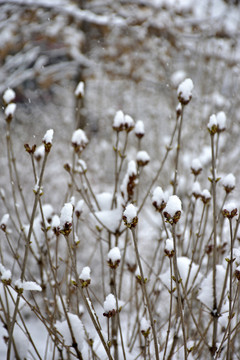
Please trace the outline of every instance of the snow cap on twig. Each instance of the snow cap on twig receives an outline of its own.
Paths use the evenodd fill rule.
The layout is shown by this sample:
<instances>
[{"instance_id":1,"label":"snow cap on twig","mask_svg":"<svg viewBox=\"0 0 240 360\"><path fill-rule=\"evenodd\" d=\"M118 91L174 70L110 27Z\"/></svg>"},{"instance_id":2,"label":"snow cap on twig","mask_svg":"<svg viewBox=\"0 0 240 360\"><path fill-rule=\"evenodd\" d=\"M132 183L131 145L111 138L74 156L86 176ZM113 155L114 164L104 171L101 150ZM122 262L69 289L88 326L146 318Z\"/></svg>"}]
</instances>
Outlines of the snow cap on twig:
<instances>
[{"instance_id":1,"label":"snow cap on twig","mask_svg":"<svg viewBox=\"0 0 240 360\"><path fill-rule=\"evenodd\" d=\"M208 125L207 126L208 130L212 136L213 135L217 132L217 119L215 114L212 114L209 119Z\"/></svg>"},{"instance_id":2,"label":"snow cap on twig","mask_svg":"<svg viewBox=\"0 0 240 360\"><path fill-rule=\"evenodd\" d=\"M113 294L109 294L106 298L104 302L104 311L103 316L109 318L115 315L117 311L116 299L114 295Z\"/></svg>"},{"instance_id":3,"label":"snow cap on twig","mask_svg":"<svg viewBox=\"0 0 240 360\"><path fill-rule=\"evenodd\" d=\"M140 327L141 332L144 337L147 338L149 335L151 328L151 326L150 321L143 317L141 320Z\"/></svg>"},{"instance_id":4,"label":"snow cap on twig","mask_svg":"<svg viewBox=\"0 0 240 360\"><path fill-rule=\"evenodd\" d=\"M187 78L181 83L180 84L178 87L177 93L179 101L182 105L187 105L190 101L192 97L192 91L194 86L192 80L189 78Z\"/></svg>"},{"instance_id":5,"label":"snow cap on twig","mask_svg":"<svg viewBox=\"0 0 240 360\"><path fill-rule=\"evenodd\" d=\"M91 277L90 275L91 271L90 267L86 266L87 267L84 267L79 277L82 287L83 288L88 286L91 282Z\"/></svg>"},{"instance_id":6,"label":"snow cap on twig","mask_svg":"<svg viewBox=\"0 0 240 360\"><path fill-rule=\"evenodd\" d=\"M5 109L5 114L6 120L7 122L11 122L12 119L16 110L16 104L14 103L10 103L10 105L9 103Z\"/></svg>"},{"instance_id":7,"label":"snow cap on twig","mask_svg":"<svg viewBox=\"0 0 240 360\"><path fill-rule=\"evenodd\" d=\"M227 194L228 193L229 193L234 190L234 189L236 185L236 180L235 176L231 173L230 173L224 177L221 182Z\"/></svg>"},{"instance_id":8,"label":"snow cap on twig","mask_svg":"<svg viewBox=\"0 0 240 360\"><path fill-rule=\"evenodd\" d=\"M121 259L121 256L120 251L118 247L113 247L108 253L108 261L107 261L110 268L115 269L118 267Z\"/></svg>"},{"instance_id":9,"label":"snow cap on twig","mask_svg":"<svg viewBox=\"0 0 240 360\"><path fill-rule=\"evenodd\" d=\"M194 175L196 176L200 174L202 170L202 165L199 159L193 159L193 160L191 164L191 170L193 174Z\"/></svg>"},{"instance_id":10,"label":"snow cap on twig","mask_svg":"<svg viewBox=\"0 0 240 360\"><path fill-rule=\"evenodd\" d=\"M162 188L159 186L158 186L154 189L152 197L152 203L155 208L158 212L162 212L165 207L167 202L168 196L167 194L163 192Z\"/></svg>"},{"instance_id":11,"label":"snow cap on twig","mask_svg":"<svg viewBox=\"0 0 240 360\"><path fill-rule=\"evenodd\" d=\"M144 124L142 120L138 120L135 125L135 132L136 138L137 136L140 140L145 134Z\"/></svg>"},{"instance_id":12,"label":"snow cap on twig","mask_svg":"<svg viewBox=\"0 0 240 360\"><path fill-rule=\"evenodd\" d=\"M146 151L138 151L136 158L137 162L137 163L139 167L142 166L142 167L147 165L149 163L150 159L150 157Z\"/></svg>"},{"instance_id":13,"label":"snow cap on twig","mask_svg":"<svg viewBox=\"0 0 240 360\"><path fill-rule=\"evenodd\" d=\"M238 212L236 204L233 202L228 202L230 203L225 204L222 211L223 216L229 218L227 219L232 219L233 217L237 215L237 210Z\"/></svg>"},{"instance_id":14,"label":"snow cap on twig","mask_svg":"<svg viewBox=\"0 0 240 360\"><path fill-rule=\"evenodd\" d=\"M182 206L181 201L177 195L173 195L171 196L170 196L166 206L164 210L164 215L166 219L166 221L170 223L171 225L176 224L179 220L181 216Z\"/></svg>"},{"instance_id":15,"label":"snow cap on twig","mask_svg":"<svg viewBox=\"0 0 240 360\"><path fill-rule=\"evenodd\" d=\"M75 96L80 99L84 97L84 93L85 91L84 86L84 82L80 81L77 86L75 90Z\"/></svg>"},{"instance_id":16,"label":"snow cap on twig","mask_svg":"<svg viewBox=\"0 0 240 360\"><path fill-rule=\"evenodd\" d=\"M226 116L225 112L221 111L219 112L218 112L216 116L217 120L217 129L219 133L224 131L226 128Z\"/></svg>"},{"instance_id":17,"label":"snow cap on twig","mask_svg":"<svg viewBox=\"0 0 240 360\"><path fill-rule=\"evenodd\" d=\"M86 147L88 143L89 142L87 137L85 133L82 129L78 129L76 130L75 130L72 136L71 142L75 152L78 153L83 151Z\"/></svg>"},{"instance_id":18,"label":"snow cap on twig","mask_svg":"<svg viewBox=\"0 0 240 360\"><path fill-rule=\"evenodd\" d=\"M138 220L137 213L137 208L132 204L130 204L126 206L126 208L123 213L123 219L126 226L130 228L134 228L137 224Z\"/></svg>"},{"instance_id":19,"label":"snow cap on twig","mask_svg":"<svg viewBox=\"0 0 240 360\"><path fill-rule=\"evenodd\" d=\"M3 100L6 105L10 104L11 103L15 100L16 95L14 91L15 90L13 90L10 88L9 88L6 90L5 91L3 95Z\"/></svg>"},{"instance_id":20,"label":"snow cap on twig","mask_svg":"<svg viewBox=\"0 0 240 360\"><path fill-rule=\"evenodd\" d=\"M197 199L201 196L202 193L200 183L197 181L195 181L192 188L192 192L193 196Z\"/></svg>"},{"instance_id":21,"label":"snow cap on twig","mask_svg":"<svg viewBox=\"0 0 240 360\"><path fill-rule=\"evenodd\" d=\"M6 232L7 228L7 224L9 220L9 214L4 214L2 218L0 223L0 227L2 231Z\"/></svg>"},{"instance_id":22,"label":"snow cap on twig","mask_svg":"<svg viewBox=\"0 0 240 360\"><path fill-rule=\"evenodd\" d=\"M165 244L165 248L164 251L166 255L170 258L173 257L174 253L174 249L173 240L171 237L171 239L167 239Z\"/></svg>"},{"instance_id":23,"label":"snow cap on twig","mask_svg":"<svg viewBox=\"0 0 240 360\"><path fill-rule=\"evenodd\" d=\"M48 153L50 152L52 145L54 131L53 129L49 129L45 134L42 140L43 143L45 148L45 152Z\"/></svg>"},{"instance_id":24,"label":"snow cap on twig","mask_svg":"<svg viewBox=\"0 0 240 360\"><path fill-rule=\"evenodd\" d=\"M63 207L61 211L60 218L60 232L64 235L69 235L72 229L72 223L73 205L70 203L66 203Z\"/></svg>"},{"instance_id":25,"label":"snow cap on twig","mask_svg":"<svg viewBox=\"0 0 240 360\"><path fill-rule=\"evenodd\" d=\"M210 190L204 189L201 194L201 199L204 204L207 204L211 199L211 195L209 191Z\"/></svg>"}]
</instances>

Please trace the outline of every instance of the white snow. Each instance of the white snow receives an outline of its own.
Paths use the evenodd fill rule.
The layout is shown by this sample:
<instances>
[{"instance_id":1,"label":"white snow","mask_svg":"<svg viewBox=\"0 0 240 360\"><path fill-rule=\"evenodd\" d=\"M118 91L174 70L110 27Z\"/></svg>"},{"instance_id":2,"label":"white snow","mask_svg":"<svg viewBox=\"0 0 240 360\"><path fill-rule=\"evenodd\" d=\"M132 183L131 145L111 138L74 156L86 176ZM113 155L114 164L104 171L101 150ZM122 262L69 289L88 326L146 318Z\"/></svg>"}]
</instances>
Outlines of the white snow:
<instances>
[{"instance_id":1,"label":"white snow","mask_svg":"<svg viewBox=\"0 0 240 360\"><path fill-rule=\"evenodd\" d=\"M142 120L138 120L135 125L135 132L136 136L143 137L145 133L144 124Z\"/></svg>"},{"instance_id":2,"label":"white snow","mask_svg":"<svg viewBox=\"0 0 240 360\"><path fill-rule=\"evenodd\" d=\"M226 116L225 112L221 111L219 112L218 112L216 116L217 120L218 129L221 131L225 130L226 128Z\"/></svg>"},{"instance_id":3,"label":"white snow","mask_svg":"<svg viewBox=\"0 0 240 360\"><path fill-rule=\"evenodd\" d=\"M112 210L106 210L94 212L97 217L106 227L108 229L114 233L115 233L119 226L120 223L122 226L122 210L120 207ZM97 224L101 227L101 223ZM120 230L122 227L121 225Z\"/></svg>"},{"instance_id":4,"label":"white snow","mask_svg":"<svg viewBox=\"0 0 240 360\"><path fill-rule=\"evenodd\" d=\"M84 343L84 331L82 322L77 315L70 313L66 314L68 315L69 321L71 325L72 331L79 349L81 351L82 348ZM55 326L58 332L62 335L65 345L70 346L72 345L73 341L69 328L67 320L62 321L64 322L57 321Z\"/></svg>"},{"instance_id":5,"label":"white snow","mask_svg":"<svg viewBox=\"0 0 240 360\"><path fill-rule=\"evenodd\" d=\"M79 215L80 216L83 210L84 202L84 200L82 199L78 201L75 207L75 213L78 213Z\"/></svg>"},{"instance_id":6,"label":"white snow","mask_svg":"<svg viewBox=\"0 0 240 360\"><path fill-rule=\"evenodd\" d=\"M129 204L128 206L127 204L125 211L123 213L124 216L126 217L128 225L129 224L131 224L133 220L137 215L137 209L133 204Z\"/></svg>"},{"instance_id":7,"label":"white snow","mask_svg":"<svg viewBox=\"0 0 240 360\"><path fill-rule=\"evenodd\" d=\"M227 210L230 214L233 210L237 209L237 206L235 202L233 201L227 203L223 206L223 210Z\"/></svg>"},{"instance_id":8,"label":"white snow","mask_svg":"<svg viewBox=\"0 0 240 360\"><path fill-rule=\"evenodd\" d=\"M180 86L178 85L186 78L186 74L184 70L177 70L179 71L175 71L171 76L171 82L174 87Z\"/></svg>"},{"instance_id":9,"label":"white snow","mask_svg":"<svg viewBox=\"0 0 240 360\"><path fill-rule=\"evenodd\" d=\"M0 227L5 226L6 227L9 220L9 214L4 214L2 217L0 224Z\"/></svg>"},{"instance_id":10,"label":"white snow","mask_svg":"<svg viewBox=\"0 0 240 360\"><path fill-rule=\"evenodd\" d=\"M151 327L150 321L143 317L141 320L140 325L140 330L144 332L147 332Z\"/></svg>"},{"instance_id":11,"label":"white snow","mask_svg":"<svg viewBox=\"0 0 240 360\"><path fill-rule=\"evenodd\" d=\"M188 277L189 267L191 261L189 258L185 257L178 257L177 260L177 264L180 276L185 287L186 281ZM160 279L167 287L169 289L171 288L170 269L167 270L167 271L159 276ZM188 281L188 289L190 288L197 273L199 266L192 262L192 266L190 275ZM202 275L199 271L199 273L194 284L195 285L199 284L202 278Z\"/></svg>"},{"instance_id":12,"label":"white snow","mask_svg":"<svg viewBox=\"0 0 240 360\"><path fill-rule=\"evenodd\" d=\"M90 275L91 271L90 267L86 266L87 267L84 267L79 277L79 279L84 281L91 280L91 276Z\"/></svg>"},{"instance_id":13,"label":"white snow","mask_svg":"<svg viewBox=\"0 0 240 360\"><path fill-rule=\"evenodd\" d=\"M72 136L71 142L75 145L81 148L79 149L82 150L86 147L86 146L88 143L88 139L85 133L82 129L79 129L75 130Z\"/></svg>"},{"instance_id":14,"label":"white snow","mask_svg":"<svg viewBox=\"0 0 240 360\"><path fill-rule=\"evenodd\" d=\"M197 197L199 197L202 193L200 183L197 181L195 181L192 188L192 194Z\"/></svg>"},{"instance_id":15,"label":"white snow","mask_svg":"<svg viewBox=\"0 0 240 360\"><path fill-rule=\"evenodd\" d=\"M150 157L148 153L147 152L142 150L143 151L138 151L136 158L138 164L139 163L146 164L150 161Z\"/></svg>"},{"instance_id":16,"label":"white snow","mask_svg":"<svg viewBox=\"0 0 240 360\"><path fill-rule=\"evenodd\" d=\"M109 260L113 263L117 262L121 260L121 256L120 251L118 247L115 247L111 249L108 253L108 260Z\"/></svg>"},{"instance_id":17,"label":"white snow","mask_svg":"<svg viewBox=\"0 0 240 360\"><path fill-rule=\"evenodd\" d=\"M53 129L49 129L45 134L42 140L44 142L42 143L48 144L52 144L53 137L54 131Z\"/></svg>"},{"instance_id":18,"label":"white snow","mask_svg":"<svg viewBox=\"0 0 240 360\"><path fill-rule=\"evenodd\" d=\"M6 281L12 280L11 279L12 275L10 270L5 269L5 268L0 262L0 270L1 280Z\"/></svg>"},{"instance_id":19,"label":"white snow","mask_svg":"<svg viewBox=\"0 0 240 360\"><path fill-rule=\"evenodd\" d=\"M127 174L130 176L137 175L137 171L136 162L134 160L130 160L132 161L129 161L128 165Z\"/></svg>"},{"instance_id":20,"label":"white snow","mask_svg":"<svg viewBox=\"0 0 240 360\"><path fill-rule=\"evenodd\" d=\"M61 211L60 218L60 227L63 228L64 228L65 224L68 223L72 223L72 221L73 207L71 203L66 203L63 207Z\"/></svg>"},{"instance_id":21,"label":"white snow","mask_svg":"<svg viewBox=\"0 0 240 360\"><path fill-rule=\"evenodd\" d=\"M166 239L165 246L165 250L170 253L174 250L173 240L172 238L170 239Z\"/></svg>"},{"instance_id":22,"label":"white snow","mask_svg":"<svg viewBox=\"0 0 240 360\"><path fill-rule=\"evenodd\" d=\"M76 88L75 92L75 96L78 97L84 97L84 93L85 91L84 86L84 82L80 81Z\"/></svg>"},{"instance_id":23,"label":"white snow","mask_svg":"<svg viewBox=\"0 0 240 360\"><path fill-rule=\"evenodd\" d=\"M97 201L102 211L103 210L109 210L111 209L112 199L113 196L112 193L107 192L103 192L96 195Z\"/></svg>"},{"instance_id":24,"label":"white snow","mask_svg":"<svg viewBox=\"0 0 240 360\"><path fill-rule=\"evenodd\" d=\"M177 93L180 100L180 102L186 103L190 101L192 96L193 84L192 80L189 78L187 78L181 83L180 84L178 87Z\"/></svg>"},{"instance_id":25,"label":"white snow","mask_svg":"<svg viewBox=\"0 0 240 360\"><path fill-rule=\"evenodd\" d=\"M126 124L124 124L126 129L132 129L135 125L135 123L132 117L131 116L126 114L124 118L124 123Z\"/></svg>"},{"instance_id":26,"label":"white snow","mask_svg":"<svg viewBox=\"0 0 240 360\"><path fill-rule=\"evenodd\" d=\"M236 180L235 176L231 173L230 173L224 177L221 181L222 184L224 188L226 188L231 189L231 190L235 188L236 184Z\"/></svg>"},{"instance_id":27,"label":"white snow","mask_svg":"<svg viewBox=\"0 0 240 360\"><path fill-rule=\"evenodd\" d=\"M207 126L210 131L211 129L212 131L213 127L217 127L217 119L215 114L212 114L209 119L208 125Z\"/></svg>"},{"instance_id":28,"label":"white snow","mask_svg":"<svg viewBox=\"0 0 240 360\"><path fill-rule=\"evenodd\" d=\"M22 281L19 279L15 281L15 287L18 289L22 289L28 291L42 291L42 290L41 286L36 283L37 282L29 281Z\"/></svg>"},{"instance_id":29,"label":"white snow","mask_svg":"<svg viewBox=\"0 0 240 360\"><path fill-rule=\"evenodd\" d=\"M210 309L212 309L213 303L213 276L212 271L210 271L207 276L202 282L201 287L199 291L198 300L200 301L206 306ZM226 269L221 265L217 265L216 268L216 292L217 302L219 302L222 293L225 277ZM226 290L227 292L228 284L228 280L227 283Z\"/></svg>"},{"instance_id":30,"label":"white snow","mask_svg":"<svg viewBox=\"0 0 240 360\"><path fill-rule=\"evenodd\" d=\"M86 172L87 170L87 165L85 161L81 159L78 159L77 163L76 170L77 171L81 174Z\"/></svg>"},{"instance_id":31,"label":"white snow","mask_svg":"<svg viewBox=\"0 0 240 360\"><path fill-rule=\"evenodd\" d=\"M55 214L56 215L53 215L51 224L52 228L56 228L60 226L60 220L59 216Z\"/></svg>"},{"instance_id":32,"label":"white snow","mask_svg":"<svg viewBox=\"0 0 240 360\"><path fill-rule=\"evenodd\" d=\"M124 114L122 110L118 110L120 111L117 111L114 117L113 123L113 127L114 129L118 129L124 126L125 122Z\"/></svg>"},{"instance_id":33,"label":"white snow","mask_svg":"<svg viewBox=\"0 0 240 360\"><path fill-rule=\"evenodd\" d=\"M194 158L196 159L193 159L191 164L191 168L194 172L198 172L202 170L202 165L199 159L198 158Z\"/></svg>"},{"instance_id":34,"label":"white snow","mask_svg":"<svg viewBox=\"0 0 240 360\"><path fill-rule=\"evenodd\" d=\"M6 104L8 104L12 102L15 98L16 94L15 94L14 90L13 90L9 88L9 89L6 90L3 95L3 99Z\"/></svg>"},{"instance_id":35,"label":"white snow","mask_svg":"<svg viewBox=\"0 0 240 360\"><path fill-rule=\"evenodd\" d=\"M182 205L181 201L177 195L173 195L171 196L170 196L167 202L167 204L164 210L166 212L172 217L177 213L175 212L182 211Z\"/></svg>"},{"instance_id":36,"label":"white snow","mask_svg":"<svg viewBox=\"0 0 240 360\"><path fill-rule=\"evenodd\" d=\"M5 114L7 118L9 117L13 117L14 114L16 110L16 104L14 103L10 103L10 105L9 103L5 109Z\"/></svg>"},{"instance_id":37,"label":"white snow","mask_svg":"<svg viewBox=\"0 0 240 360\"><path fill-rule=\"evenodd\" d=\"M160 207L162 203L166 203L168 199L168 194L163 192L162 188L159 186L158 186L154 189L152 197L152 200L153 204L154 202Z\"/></svg>"},{"instance_id":38,"label":"white snow","mask_svg":"<svg viewBox=\"0 0 240 360\"><path fill-rule=\"evenodd\" d=\"M45 152L45 148L43 144L41 144L41 145L37 147L34 153L34 155L35 159L39 161L40 160L44 157Z\"/></svg>"},{"instance_id":39,"label":"white snow","mask_svg":"<svg viewBox=\"0 0 240 360\"><path fill-rule=\"evenodd\" d=\"M202 197L206 199L206 200L211 199L211 195L209 191L210 190L204 189L201 194Z\"/></svg>"},{"instance_id":40,"label":"white snow","mask_svg":"<svg viewBox=\"0 0 240 360\"><path fill-rule=\"evenodd\" d=\"M116 310L117 309L116 304L116 300L114 295L110 293L106 298L104 302L103 308L104 306L104 311L107 313L113 310Z\"/></svg>"}]
</instances>

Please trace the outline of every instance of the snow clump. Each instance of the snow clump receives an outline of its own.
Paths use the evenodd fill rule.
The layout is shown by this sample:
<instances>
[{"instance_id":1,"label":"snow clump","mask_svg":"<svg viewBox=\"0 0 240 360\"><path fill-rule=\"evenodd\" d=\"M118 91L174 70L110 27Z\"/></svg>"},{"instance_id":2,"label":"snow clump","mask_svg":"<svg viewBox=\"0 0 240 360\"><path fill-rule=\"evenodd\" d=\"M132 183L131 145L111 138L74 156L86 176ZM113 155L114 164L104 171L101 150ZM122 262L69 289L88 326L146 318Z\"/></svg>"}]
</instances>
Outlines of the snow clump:
<instances>
[{"instance_id":1,"label":"snow clump","mask_svg":"<svg viewBox=\"0 0 240 360\"><path fill-rule=\"evenodd\" d=\"M91 282L91 277L90 275L91 271L90 267L86 266L87 267L84 267L79 277L80 281L82 285L82 287L87 287Z\"/></svg>"},{"instance_id":2,"label":"snow clump","mask_svg":"<svg viewBox=\"0 0 240 360\"><path fill-rule=\"evenodd\" d=\"M158 212L161 212L166 206L166 205L168 198L168 194L163 192L162 188L159 186L157 186L153 192L152 199L152 203L154 207L155 207Z\"/></svg>"},{"instance_id":3,"label":"snow clump","mask_svg":"<svg viewBox=\"0 0 240 360\"><path fill-rule=\"evenodd\" d=\"M237 207L235 203L236 202L230 202L226 204L225 204L222 211L223 216L228 218L229 219L230 219L237 215Z\"/></svg>"},{"instance_id":4,"label":"snow clump","mask_svg":"<svg viewBox=\"0 0 240 360\"><path fill-rule=\"evenodd\" d=\"M138 120L135 125L135 132L136 138L137 136L140 140L145 134L144 124L143 121L139 120Z\"/></svg>"},{"instance_id":5,"label":"snow clump","mask_svg":"<svg viewBox=\"0 0 240 360\"><path fill-rule=\"evenodd\" d=\"M173 240L172 238L170 239L166 239L165 247L164 251L167 256L169 257L173 257L174 253L174 247Z\"/></svg>"},{"instance_id":6,"label":"snow clump","mask_svg":"<svg viewBox=\"0 0 240 360\"><path fill-rule=\"evenodd\" d=\"M1 220L0 225L1 231L2 229L5 233L9 219L9 214L4 214Z\"/></svg>"},{"instance_id":7,"label":"snow clump","mask_svg":"<svg viewBox=\"0 0 240 360\"><path fill-rule=\"evenodd\" d=\"M81 351L84 343L84 331L82 322L77 315L70 313L67 314L72 329L73 335L76 341L79 350ZM72 336L69 327L67 320L63 321L64 322L57 321L55 326L57 330L61 335L63 338L65 345L70 346L72 346L73 342Z\"/></svg>"},{"instance_id":8,"label":"snow clump","mask_svg":"<svg viewBox=\"0 0 240 360\"><path fill-rule=\"evenodd\" d=\"M84 97L84 93L85 91L84 86L84 82L80 81L76 88L75 92L75 96L79 98L80 98Z\"/></svg>"},{"instance_id":9,"label":"snow clump","mask_svg":"<svg viewBox=\"0 0 240 360\"><path fill-rule=\"evenodd\" d=\"M219 112L218 112L216 116L217 120L218 131L221 132L225 130L226 128L226 116L225 112L221 111Z\"/></svg>"},{"instance_id":10,"label":"snow clump","mask_svg":"<svg viewBox=\"0 0 240 360\"><path fill-rule=\"evenodd\" d=\"M150 157L146 151L139 151L137 154L136 158L138 166L144 166L148 164L150 160Z\"/></svg>"},{"instance_id":11,"label":"snow clump","mask_svg":"<svg viewBox=\"0 0 240 360\"><path fill-rule=\"evenodd\" d=\"M205 205L207 203L211 200L211 195L209 191L210 190L204 189L201 194L201 199Z\"/></svg>"},{"instance_id":12,"label":"snow clump","mask_svg":"<svg viewBox=\"0 0 240 360\"><path fill-rule=\"evenodd\" d=\"M176 224L180 218L181 217L182 205L181 201L177 195L174 195L170 196L166 206L164 210L164 215L166 219L167 223L168 221L172 226L172 224Z\"/></svg>"},{"instance_id":13,"label":"snow clump","mask_svg":"<svg viewBox=\"0 0 240 360\"><path fill-rule=\"evenodd\" d=\"M140 326L140 330L143 336L146 337L148 336L150 331L151 327L150 321L143 317L141 320Z\"/></svg>"},{"instance_id":14,"label":"snow clump","mask_svg":"<svg viewBox=\"0 0 240 360\"><path fill-rule=\"evenodd\" d=\"M52 144L54 131L53 129L49 129L45 134L42 140L44 144Z\"/></svg>"},{"instance_id":15,"label":"snow clump","mask_svg":"<svg viewBox=\"0 0 240 360\"><path fill-rule=\"evenodd\" d=\"M115 315L117 310L116 300L114 295L113 294L109 294L106 298L104 302L104 311L103 315L107 317L111 317Z\"/></svg>"},{"instance_id":16,"label":"snow clump","mask_svg":"<svg viewBox=\"0 0 240 360\"><path fill-rule=\"evenodd\" d=\"M5 115L7 119L8 119L12 118L16 110L16 104L14 103L10 103L10 105L9 103L5 109Z\"/></svg>"},{"instance_id":17,"label":"snow clump","mask_svg":"<svg viewBox=\"0 0 240 360\"><path fill-rule=\"evenodd\" d=\"M3 100L5 103L6 104L10 104L15 99L16 95L14 91L15 90L13 90L10 88L9 88L4 92L3 96Z\"/></svg>"},{"instance_id":18,"label":"snow clump","mask_svg":"<svg viewBox=\"0 0 240 360\"><path fill-rule=\"evenodd\" d=\"M0 262L0 269L1 279L3 282L10 283L11 281L11 279L12 275L10 270L5 269L5 268Z\"/></svg>"},{"instance_id":19,"label":"snow clump","mask_svg":"<svg viewBox=\"0 0 240 360\"><path fill-rule=\"evenodd\" d=\"M88 139L85 133L82 129L79 129L75 130L72 136L71 142L74 149L76 153L81 152L84 150L88 143Z\"/></svg>"},{"instance_id":20,"label":"snow clump","mask_svg":"<svg viewBox=\"0 0 240 360\"><path fill-rule=\"evenodd\" d=\"M191 169L192 173L196 176L200 174L202 170L202 165L199 159L195 158L197 159L193 159L191 165Z\"/></svg>"},{"instance_id":21,"label":"snow clump","mask_svg":"<svg viewBox=\"0 0 240 360\"><path fill-rule=\"evenodd\" d=\"M108 264L111 268L116 269L118 266L120 262L121 258L121 256L120 251L118 247L115 247L111 249L108 253Z\"/></svg>"},{"instance_id":22,"label":"snow clump","mask_svg":"<svg viewBox=\"0 0 240 360\"><path fill-rule=\"evenodd\" d=\"M138 221L137 214L137 208L132 204L128 204L124 212L123 213L123 219L127 227L131 228L136 226Z\"/></svg>"},{"instance_id":23,"label":"snow clump","mask_svg":"<svg viewBox=\"0 0 240 360\"><path fill-rule=\"evenodd\" d=\"M22 290L31 291L42 291L42 287L35 282L31 281L23 281L20 279L19 279L15 281L15 287L17 290L24 291Z\"/></svg>"},{"instance_id":24,"label":"snow clump","mask_svg":"<svg viewBox=\"0 0 240 360\"><path fill-rule=\"evenodd\" d=\"M120 110L116 112L113 123L113 129L116 131L121 131L125 130L128 132L129 132L134 128L135 124L133 118L129 115L123 115L125 114L121 111L123 110Z\"/></svg>"},{"instance_id":25,"label":"snow clump","mask_svg":"<svg viewBox=\"0 0 240 360\"><path fill-rule=\"evenodd\" d=\"M231 173L230 173L224 177L221 182L227 194L228 193L229 193L235 188L236 184L236 180L235 176Z\"/></svg>"},{"instance_id":26,"label":"snow clump","mask_svg":"<svg viewBox=\"0 0 240 360\"><path fill-rule=\"evenodd\" d=\"M60 218L60 230L64 235L68 235L71 231L72 225L73 205L70 203L66 203L63 207L61 211Z\"/></svg>"},{"instance_id":27,"label":"snow clump","mask_svg":"<svg viewBox=\"0 0 240 360\"><path fill-rule=\"evenodd\" d=\"M183 104L183 105L187 105L191 99L192 97L192 91L194 86L192 80L189 78L187 78L181 83L180 84L177 91L179 102Z\"/></svg>"},{"instance_id":28,"label":"snow clump","mask_svg":"<svg viewBox=\"0 0 240 360\"><path fill-rule=\"evenodd\" d=\"M209 121L207 127L211 135L214 135L216 133L217 129L217 119L215 114L212 114L209 119Z\"/></svg>"},{"instance_id":29,"label":"snow clump","mask_svg":"<svg viewBox=\"0 0 240 360\"><path fill-rule=\"evenodd\" d=\"M192 188L192 193L193 195L196 199L200 197L202 193L201 190L200 183L197 181L195 181Z\"/></svg>"}]
</instances>

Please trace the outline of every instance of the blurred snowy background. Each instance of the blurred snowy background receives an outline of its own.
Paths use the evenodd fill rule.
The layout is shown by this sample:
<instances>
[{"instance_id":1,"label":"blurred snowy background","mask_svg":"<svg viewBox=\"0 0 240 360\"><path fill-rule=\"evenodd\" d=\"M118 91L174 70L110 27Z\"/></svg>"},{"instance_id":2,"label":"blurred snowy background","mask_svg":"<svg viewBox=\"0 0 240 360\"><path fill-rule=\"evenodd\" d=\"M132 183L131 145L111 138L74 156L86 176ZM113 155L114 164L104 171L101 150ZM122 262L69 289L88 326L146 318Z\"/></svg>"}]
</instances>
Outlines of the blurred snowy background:
<instances>
[{"instance_id":1,"label":"blurred snowy background","mask_svg":"<svg viewBox=\"0 0 240 360\"><path fill-rule=\"evenodd\" d=\"M191 160L198 156L204 166L210 163L209 137L206 128L210 114L224 110L227 116L227 133L221 138L219 168L224 175L231 171L238 179L240 175L238 138L240 130L240 7L238 1L208 0L195 1L191 0L78 0L0 0L0 94L10 87L16 92L17 112L12 124L13 143L17 159L17 164L27 200L32 198L33 178L29 156L22 147L24 143L39 145L47 129L54 128L54 145L49 161L46 176L44 201L52 204L59 213L65 199L69 177L63 170L63 164L71 159L70 144L72 133L79 125L86 131L90 144L84 154L89 170L89 177L96 192L112 190L113 170L108 163L113 160L113 139L112 124L114 115L119 108L137 120L144 120L146 135L143 141L143 148L149 152L151 162L147 173L150 179L155 172L164 153L169 134L174 125L177 100L176 90L180 82L187 77L192 78L194 85L193 99L190 106L186 108L183 135L183 158L180 169L182 174L190 174ZM8 194L6 171L7 167L4 111L0 115L0 186ZM85 82L85 95L81 109L74 95L75 89L80 80ZM180 193L185 195L189 189L189 179L185 175L179 185ZM164 169L163 176L170 180L172 174L171 165ZM135 152L136 142L129 150L129 157ZM0 217L5 213L0 210Z\"/></svg>"}]
</instances>

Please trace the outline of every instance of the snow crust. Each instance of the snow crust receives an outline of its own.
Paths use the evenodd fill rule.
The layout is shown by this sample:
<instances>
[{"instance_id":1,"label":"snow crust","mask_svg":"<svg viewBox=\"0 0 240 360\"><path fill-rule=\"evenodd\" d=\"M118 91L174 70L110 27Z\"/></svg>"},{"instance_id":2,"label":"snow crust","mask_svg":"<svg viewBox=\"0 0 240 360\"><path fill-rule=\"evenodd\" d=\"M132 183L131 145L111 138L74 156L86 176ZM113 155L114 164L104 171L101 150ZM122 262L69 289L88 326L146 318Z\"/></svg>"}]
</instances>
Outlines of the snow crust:
<instances>
[{"instance_id":1,"label":"snow crust","mask_svg":"<svg viewBox=\"0 0 240 360\"><path fill-rule=\"evenodd\" d=\"M182 205L181 201L177 195L174 195L170 196L167 202L167 204L164 210L166 212L173 218L177 211L181 211L182 209Z\"/></svg>"}]
</instances>

